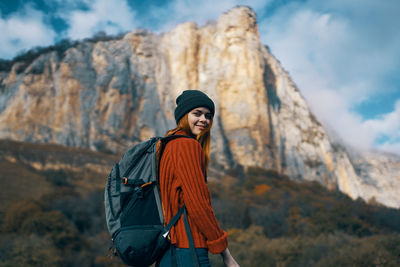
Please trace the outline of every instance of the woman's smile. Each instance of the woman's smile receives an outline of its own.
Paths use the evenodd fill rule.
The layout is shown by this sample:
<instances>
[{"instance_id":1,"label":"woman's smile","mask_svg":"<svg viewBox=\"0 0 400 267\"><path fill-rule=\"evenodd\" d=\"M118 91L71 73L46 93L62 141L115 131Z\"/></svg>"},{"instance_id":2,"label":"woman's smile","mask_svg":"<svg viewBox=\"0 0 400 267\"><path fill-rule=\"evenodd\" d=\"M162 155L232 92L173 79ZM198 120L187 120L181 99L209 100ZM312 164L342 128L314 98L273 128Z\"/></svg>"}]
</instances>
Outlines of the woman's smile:
<instances>
[{"instance_id":1,"label":"woman's smile","mask_svg":"<svg viewBox=\"0 0 400 267\"><path fill-rule=\"evenodd\" d=\"M205 125L195 125L202 130L206 129L207 126Z\"/></svg>"}]
</instances>

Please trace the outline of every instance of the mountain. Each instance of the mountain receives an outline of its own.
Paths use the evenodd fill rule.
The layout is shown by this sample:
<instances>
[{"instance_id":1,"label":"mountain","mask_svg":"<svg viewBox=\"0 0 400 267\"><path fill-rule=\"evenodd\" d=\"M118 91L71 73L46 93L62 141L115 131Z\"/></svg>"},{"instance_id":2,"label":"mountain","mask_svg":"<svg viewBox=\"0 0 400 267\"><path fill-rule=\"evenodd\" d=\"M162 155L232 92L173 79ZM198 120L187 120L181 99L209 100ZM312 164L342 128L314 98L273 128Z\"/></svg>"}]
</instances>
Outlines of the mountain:
<instances>
[{"instance_id":1,"label":"mountain","mask_svg":"<svg viewBox=\"0 0 400 267\"><path fill-rule=\"evenodd\" d=\"M373 154L353 156L344 145L332 139L310 110L300 91L279 62L260 41L255 13L248 7L238 6L221 15L217 21L200 27L190 22L179 25L168 33L156 34L143 30L137 30L127 34L122 39L94 42L82 42L60 53L55 51L42 54L30 63L16 62L9 71L0 72L0 138L26 142L51 143L106 152L121 153L131 145L155 135L162 135L175 124L173 113L175 106L174 100L184 90L197 88L206 92L216 103L216 115L214 119L212 151L214 173L255 166L275 171L298 181L317 181L330 189L338 189L355 199L359 197L396 208L400 208L399 158L389 155Z\"/></svg>"}]
</instances>

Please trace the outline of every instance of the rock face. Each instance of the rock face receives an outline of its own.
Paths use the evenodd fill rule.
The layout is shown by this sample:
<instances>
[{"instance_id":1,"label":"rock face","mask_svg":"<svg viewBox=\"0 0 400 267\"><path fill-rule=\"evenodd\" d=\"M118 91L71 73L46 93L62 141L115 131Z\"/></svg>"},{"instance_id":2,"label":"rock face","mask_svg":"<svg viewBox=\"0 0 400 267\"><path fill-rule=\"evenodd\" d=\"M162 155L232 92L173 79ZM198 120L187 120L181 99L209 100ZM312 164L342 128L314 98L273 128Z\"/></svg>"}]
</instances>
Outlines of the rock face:
<instances>
[{"instance_id":1,"label":"rock face","mask_svg":"<svg viewBox=\"0 0 400 267\"><path fill-rule=\"evenodd\" d=\"M217 22L199 28L193 23L184 23L167 33L157 35L144 31L136 31L126 34L122 40L92 43L82 43L76 47L68 49L62 58L55 52L41 55L20 74L18 63L7 73L0 73L0 137L21 141L64 144L68 146L85 147L94 150L122 152L135 143L155 135L162 135L175 124L173 115L176 97L185 89L202 89L216 102L216 114L213 124L213 138L212 155L217 167L224 170L238 166L259 166L269 169L274 169L297 180L318 181L330 188L337 188L354 198L361 197L367 200L374 197L376 201L392 207L400 207L400 197L395 194L400 189L398 172L389 178L381 174L400 163L398 158L385 167L373 160L360 160L355 164L341 145L332 143L323 127L315 118L298 89L280 64L260 42L255 12L246 7L237 7L220 16ZM389 198L385 196L390 183L396 187Z\"/></svg>"},{"instance_id":2,"label":"rock face","mask_svg":"<svg viewBox=\"0 0 400 267\"><path fill-rule=\"evenodd\" d=\"M400 157L392 154L388 154L376 151L365 153L353 157L353 163L358 175L362 178L363 183L360 184L360 189L363 198L382 203L390 207L400 207L399 195L400 181L399 177L400 171Z\"/></svg>"}]
</instances>

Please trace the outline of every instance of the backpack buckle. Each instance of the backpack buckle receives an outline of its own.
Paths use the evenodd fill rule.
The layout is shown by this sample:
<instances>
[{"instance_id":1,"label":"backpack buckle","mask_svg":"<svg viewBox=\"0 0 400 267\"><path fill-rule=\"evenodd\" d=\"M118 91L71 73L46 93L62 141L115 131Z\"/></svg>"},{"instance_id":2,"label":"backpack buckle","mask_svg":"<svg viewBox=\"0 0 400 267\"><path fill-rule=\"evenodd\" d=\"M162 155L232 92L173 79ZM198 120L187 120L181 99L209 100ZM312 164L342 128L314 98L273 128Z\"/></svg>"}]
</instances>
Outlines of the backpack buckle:
<instances>
[{"instance_id":1,"label":"backpack buckle","mask_svg":"<svg viewBox=\"0 0 400 267\"><path fill-rule=\"evenodd\" d=\"M169 238L169 231L165 232L162 236L165 238Z\"/></svg>"}]
</instances>

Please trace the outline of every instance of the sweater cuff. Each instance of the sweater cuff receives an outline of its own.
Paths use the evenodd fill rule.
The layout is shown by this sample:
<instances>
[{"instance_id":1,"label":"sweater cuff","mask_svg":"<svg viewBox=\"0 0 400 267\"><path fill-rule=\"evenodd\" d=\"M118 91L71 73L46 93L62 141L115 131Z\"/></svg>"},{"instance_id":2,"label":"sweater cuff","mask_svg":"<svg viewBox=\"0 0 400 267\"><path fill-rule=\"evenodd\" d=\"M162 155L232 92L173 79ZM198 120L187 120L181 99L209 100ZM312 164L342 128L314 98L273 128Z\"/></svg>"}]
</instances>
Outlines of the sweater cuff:
<instances>
[{"instance_id":1,"label":"sweater cuff","mask_svg":"<svg viewBox=\"0 0 400 267\"><path fill-rule=\"evenodd\" d=\"M219 238L215 240L209 241L207 241L208 250L213 254L218 254L223 252L228 246L227 234L224 230L223 233L223 235Z\"/></svg>"}]
</instances>

